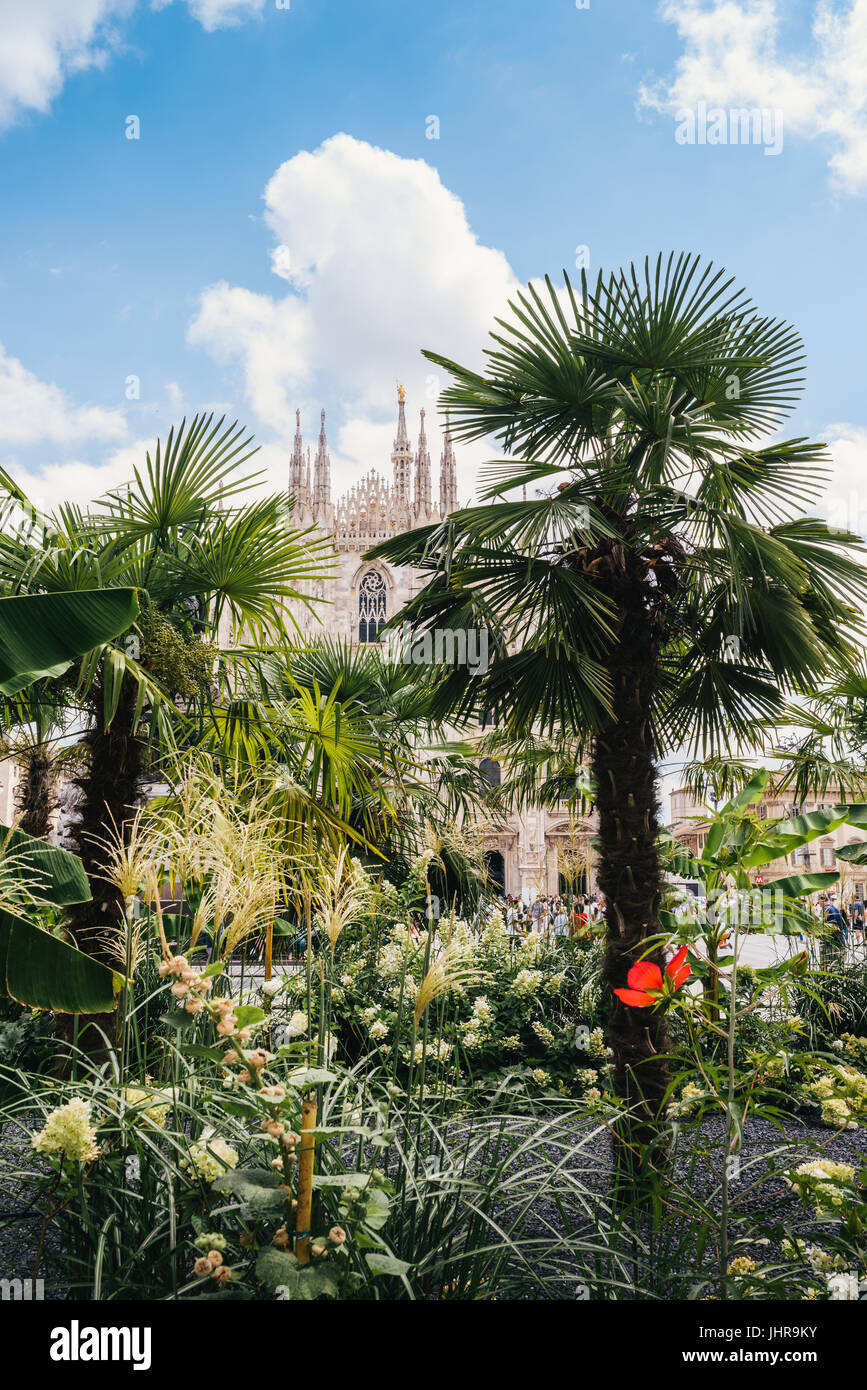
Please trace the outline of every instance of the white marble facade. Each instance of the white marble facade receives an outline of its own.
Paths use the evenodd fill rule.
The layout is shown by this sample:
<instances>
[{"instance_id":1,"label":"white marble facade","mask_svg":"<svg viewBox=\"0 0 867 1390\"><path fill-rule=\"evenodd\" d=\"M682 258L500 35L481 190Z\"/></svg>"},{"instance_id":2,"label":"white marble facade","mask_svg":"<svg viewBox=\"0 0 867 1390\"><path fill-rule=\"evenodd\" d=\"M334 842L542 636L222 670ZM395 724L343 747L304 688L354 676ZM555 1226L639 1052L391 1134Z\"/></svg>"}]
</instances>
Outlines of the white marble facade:
<instances>
[{"instance_id":1,"label":"white marble facade","mask_svg":"<svg viewBox=\"0 0 867 1390\"><path fill-rule=\"evenodd\" d=\"M447 423L439 465L438 499L433 495L431 461L425 426L425 412L421 409L417 444L414 449L407 427L405 391L399 388L397 425L388 477L371 468L346 494L333 501L331 493L331 466L323 410L315 455L305 446L299 411L289 466L289 490L296 499L293 524L314 529L333 542L333 572L327 577L308 581L303 592L319 603L292 605L295 618L304 635L327 634L354 642L374 642L383 623L394 616L421 586L421 577L411 568L363 560L364 552L374 544L414 528L442 521L458 507L456 458ZM502 880L507 892L531 901L536 895L557 893L564 857L574 873L575 862L589 856L590 825L572 823L564 810L558 814L539 809L516 817L487 839L490 868ZM587 870L592 885L592 867Z\"/></svg>"},{"instance_id":2,"label":"white marble facade","mask_svg":"<svg viewBox=\"0 0 867 1390\"><path fill-rule=\"evenodd\" d=\"M392 451L390 480L372 469L342 497L332 500L330 456L328 450L324 409L314 458L304 442L299 411L296 415L296 431L289 463L289 490L295 499L294 524L303 528L311 527L333 542L333 571L325 577L306 581L301 590L311 598L327 602L292 605L300 630L311 635L322 631L354 642L374 640L380 627L403 606L419 585L412 568L363 561L364 552L378 542L445 518L457 507L456 461L451 439L446 430L440 463L439 500L432 499L431 461L425 430L425 411L421 411L417 448L412 447L407 427L404 388L399 391L397 430Z\"/></svg>"}]
</instances>

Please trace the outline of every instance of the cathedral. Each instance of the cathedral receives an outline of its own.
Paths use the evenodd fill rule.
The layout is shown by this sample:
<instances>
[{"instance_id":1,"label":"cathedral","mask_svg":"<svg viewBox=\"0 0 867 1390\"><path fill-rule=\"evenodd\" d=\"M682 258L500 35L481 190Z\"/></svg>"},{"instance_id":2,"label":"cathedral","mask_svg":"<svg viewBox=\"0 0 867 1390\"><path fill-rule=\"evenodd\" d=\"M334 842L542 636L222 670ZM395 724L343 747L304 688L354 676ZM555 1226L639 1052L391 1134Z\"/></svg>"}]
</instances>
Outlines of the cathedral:
<instances>
[{"instance_id":1,"label":"cathedral","mask_svg":"<svg viewBox=\"0 0 867 1390\"><path fill-rule=\"evenodd\" d=\"M425 411L421 409L418 445L414 451L407 428L405 390L399 390L397 429L391 456L392 474L390 482L373 469L336 502L331 497L331 468L323 409L316 455L311 464L310 448L305 451L299 411L289 470L289 490L295 499L294 523L302 527L312 527L331 539L335 550L333 571L328 577L308 581L306 594L331 606L313 605L315 612L297 604L294 615L303 633L313 635L323 627L330 635L361 643L377 642L380 630L419 587L412 569L362 561L362 554L376 543L414 528L441 521L457 508L456 460L450 436L446 430L440 463L439 502L432 501L431 459L425 429Z\"/></svg>"},{"instance_id":2,"label":"cathedral","mask_svg":"<svg viewBox=\"0 0 867 1390\"><path fill-rule=\"evenodd\" d=\"M398 391L396 432L392 448L390 479L372 469L342 496L333 501L324 409L315 457L304 444L300 413L296 411L296 429L289 467L289 492L295 497L294 525L313 528L333 544L333 571L326 577L306 581L305 596L321 602L293 604L294 617L302 634L311 638L323 634L362 645L378 642L380 630L423 585L423 578L409 567L364 560L364 553L376 544L411 529L445 520L458 507L457 461L447 422L440 457L438 502L433 498L431 459L425 425L425 410L421 409L417 445L414 449L406 421L406 394L402 386ZM528 900L563 889L582 891L593 879L590 845L591 825L570 818L565 808L559 813L537 808L511 818L485 838L490 876L506 892ZM499 781L500 769L488 759L484 769L495 784Z\"/></svg>"}]
</instances>

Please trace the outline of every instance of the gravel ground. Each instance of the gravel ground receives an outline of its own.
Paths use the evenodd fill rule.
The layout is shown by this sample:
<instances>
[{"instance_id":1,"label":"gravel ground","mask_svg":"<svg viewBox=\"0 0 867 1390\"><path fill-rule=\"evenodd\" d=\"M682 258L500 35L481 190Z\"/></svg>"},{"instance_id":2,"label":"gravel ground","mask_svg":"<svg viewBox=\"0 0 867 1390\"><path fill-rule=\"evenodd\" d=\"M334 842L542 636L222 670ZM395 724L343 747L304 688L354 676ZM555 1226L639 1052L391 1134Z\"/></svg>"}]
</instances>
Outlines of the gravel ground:
<instances>
[{"instance_id":1,"label":"gravel ground","mask_svg":"<svg viewBox=\"0 0 867 1390\"><path fill-rule=\"evenodd\" d=\"M561 1122L552 1127L553 1144L542 1143L549 1169L562 1175L556 1186L532 1176L523 1186L516 1182L510 1203L502 1208L503 1222L520 1209L532 1182L537 1194L518 1225L509 1225L515 1244L533 1243L542 1280L533 1292L534 1272L530 1262L518 1261L509 1269L509 1282L517 1275L515 1288L503 1297L579 1298L594 1260L586 1251L587 1243L597 1244L599 1225L607 1226L612 1177L610 1137L588 1122L580 1122L563 1134ZM749 1117L739 1167L729 1185L730 1216L729 1245L758 1236L758 1231L782 1227L820 1245L823 1230L782 1178L781 1171L820 1157L849 1164L859 1171L867 1165L867 1130L841 1132L787 1118L783 1132L768 1119ZM696 1234L705 1213L718 1215L721 1204L720 1179L725 1138L723 1117L705 1118L698 1143L692 1131L681 1133L665 1192L673 1217L656 1243L660 1270L667 1267L670 1273L649 1274L643 1257L638 1266L624 1263L620 1271L603 1258L604 1278L624 1278L640 1290L617 1289L617 1298L642 1297L641 1285L655 1296L678 1298L689 1296L704 1270L712 1274L717 1257L715 1246L701 1254L689 1239L676 1259L671 1254L691 1228ZM755 1240L745 1249L760 1264L772 1264L782 1256L777 1238L769 1238L760 1246ZM627 1262L632 1248L629 1232L619 1229L606 1240L607 1250ZM516 1142L538 1131L537 1121L513 1126ZM648 1235L639 1218L624 1218L632 1233Z\"/></svg>"},{"instance_id":2,"label":"gravel ground","mask_svg":"<svg viewBox=\"0 0 867 1390\"><path fill-rule=\"evenodd\" d=\"M0 1278L31 1278L42 1226L42 1211L34 1208L31 1195L19 1174L19 1169L30 1163L29 1135L25 1135L17 1126L5 1125L0 1132ZM46 1231L39 1274L50 1286L58 1276L57 1259L59 1241L57 1231L49 1226ZM46 1286L46 1298L63 1297Z\"/></svg>"},{"instance_id":3,"label":"gravel ground","mask_svg":"<svg viewBox=\"0 0 867 1390\"><path fill-rule=\"evenodd\" d=\"M504 1165L496 1218L516 1245L504 1275L503 1298L573 1300L581 1297L588 1270L587 1244L596 1242L599 1223L606 1224L612 1172L608 1134L587 1120L570 1123L561 1116L553 1121L511 1118L507 1127L513 1158ZM822 1156L863 1168L867 1162L867 1130L840 1133L787 1119L785 1134L764 1118L749 1118L739 1174L731 1183L731 1237L746 1236L758 1226L783 1222L811 1240L820 1236L802 1205L777 1173L782 1169ZM14 1173L29 1160L26 1135L8 1125L0 1137L0 1278L28 1277L32 1270L41 1227L41 1213L31 1206L26 1187ZM703 1121L700 1145L677 1144L669 1186L672 1202L684 1214L676 1224L681 1236L691 1223L700 1224L703 1208L719 1212L719 1177L724 1136L722 1120L715 1117ZM640 1285L650 1276L625 1263L630 1259L630 1238L621 1230L610 1237L600 1259L609 1276ZM701 1258L694 1251L684 1254L667 1289L650 1279L653 1295L684 1297L700 1276L700 1265L713 1265L713 1250ZM40 1272L46 1281L46 1298L64 1298L59 1284L57 1235L48 1229ZM502 1134L502 1121L478 1119L471 1122L474 1141ZM772 1245L750 1250L764 1264L780 1252ZM643 1297L620 1288L618 1298Z\"/></svg>"}]
</instances>

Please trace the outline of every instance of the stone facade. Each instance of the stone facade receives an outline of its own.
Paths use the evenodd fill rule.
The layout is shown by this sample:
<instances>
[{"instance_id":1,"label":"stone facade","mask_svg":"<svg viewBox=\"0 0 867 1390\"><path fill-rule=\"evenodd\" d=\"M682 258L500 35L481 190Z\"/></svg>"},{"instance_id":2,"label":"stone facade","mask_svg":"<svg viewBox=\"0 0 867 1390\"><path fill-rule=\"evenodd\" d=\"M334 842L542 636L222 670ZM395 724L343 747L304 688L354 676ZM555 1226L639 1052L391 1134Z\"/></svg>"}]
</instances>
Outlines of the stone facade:
<instances>
[{"instance_id":1,"label":"stone facade","mask_svg":"<svg viewBox=\"0 0 867 1390\"><path fill-rule=\"evenodd\" d=\"M410 442L406 419L405 393L401 387L396 434L392 452L390 481L372 469L335 502L331 494L331 467L323 409L315 459L303 441L300 412L296 412L296 429L289 466L289 490L295 499L294 523L303 528L312 527L333 545L332 572L325 577L306 581L301 590L314 602L294 604L294 615L302 632L310 636L323 632L355 642L374 641L385 621L399 611L421 584L412 569L378 562L366 564L361 557L372 545L416 527L439 522L457 508L456 460L451 439L447 429L440 461L439 502L432 501L431 461L422 409L417 449Z\"/></svg>"},{"instance_id":2,"label":"stone facade","mask_svg":"<svg viewBox=\"0 0 867 1390\"><path fill-rule=\"evenodd\" d=\"M315 457L304 444L299 411L289 466L289 490L295 498L294 524L312 528L333 545L333 571L328 577L307 581L303 591L314 602L293 604L294 617L304 636L328 635L355 643L376 642L380 628L421 588L424 579L411 568L363 560L364 551L376 544L411 529L445 520L457 507L457 461L447 422L439 464L438 501L434 497L425 411L421 409L417 446L413 447L407 426L405 392L399 388L397 426L391 455L390 479L372 468L337 501L331 496L331 467L323 409ZM593 883L589 844L592 828L588 822L572 822L564 808L559 813L538 809L512 818L486 840L490 871L510 893L528 898L557 893L562 869L568 880ZM496 781L500 770L490 764L489 775Z\"/></svg>"},{"instance_id":3,"label":"stone facade","mask_svg":"<svg viewBox=\"0 0 867 1390\"><path fill-rule=\"evenodd\" d=\"M837 859L836 848L867 839L865 832L856 827L844 825L785 857L756 871L764 884L771 884L776 879L796 871L805 872L839 871L841 889L846 900L857 896L863 899L867 880L867 868ZM765 793L753 809L761 820L779 819L831 808L851 800L842 793L835 797L832 787L822 793L811 791L803 803L795 804L790 791L777 790L770 782ZM671 821L669 829L695 856L700 854L706 841L710 823L705 819L705 809L695 800L687 789L681 788L671 792Z\"/></svg>"}]
</instances>

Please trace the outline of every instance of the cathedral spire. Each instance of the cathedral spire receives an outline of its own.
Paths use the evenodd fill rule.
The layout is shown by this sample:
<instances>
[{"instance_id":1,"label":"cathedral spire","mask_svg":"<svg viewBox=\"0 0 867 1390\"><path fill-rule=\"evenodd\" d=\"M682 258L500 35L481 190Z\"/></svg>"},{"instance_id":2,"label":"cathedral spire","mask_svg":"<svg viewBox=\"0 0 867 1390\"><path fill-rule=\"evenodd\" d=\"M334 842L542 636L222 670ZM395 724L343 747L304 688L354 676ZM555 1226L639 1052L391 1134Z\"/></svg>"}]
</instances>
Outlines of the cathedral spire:
<instances>
[{"instance_id":1,"label":"cathedral spire","mask_svg":"<svg viewBox=\"0 0 867 1390\"><path fill-rule=\"evenodd\" d=\"M450 433L450 415L446 411L446 426L440 468L440 513L443 520L457 509L457 488L456 461Z\"/></svg>"},{"instance_id":2,"label":"cathedral spire","mask_svg":"<svg viewBox=\"0 0 867 1390\"><path fill-rule=\"evenodd\" d=\"M330 458L328 451L325 427L325 409L321 413L321 426L318 449L314 466L313 493L313 511L316 521L327 522L331 499Z\"/></svg>"},{"instance_id":3,"label":"cathedral spire","mask_svg":"<svg viewBox=\"0 0 867 1390\"><path fill-rule=\"evenodd\" d=\"M309 475L305 477L303 440L301 430L301 411L296 409L296 429L294 440L293 450L290 461L289 480L289 490L295 499L295 509L297 515L302 515L308 511L310 505L309 482Z\"/></svg>"},{"instance_id":4,"label":"cathedral spire","mask_svg":"<svg viewBox=\"0 0 867 1390\"><path fill-rule=\"evenodd\" d=\"M416 519L426 521L430 515L431 505L431 464L425 429L425 409L420 410L420 428L415 475L414 510Z\"/></svg>"},{"instance_id":5,"label":"cathedral spire","mask_svg":"<svg viewBox=\"0 0 867 1390\"><path fill-rule=\"evenodd\" d=\"M407 430L405 412L406 391L401 385L398 390L398 425L392 455L395 504L400 514L408 519L411 505L411 478L413 463L413 453Z\"/></svg>"}]
</instances>

